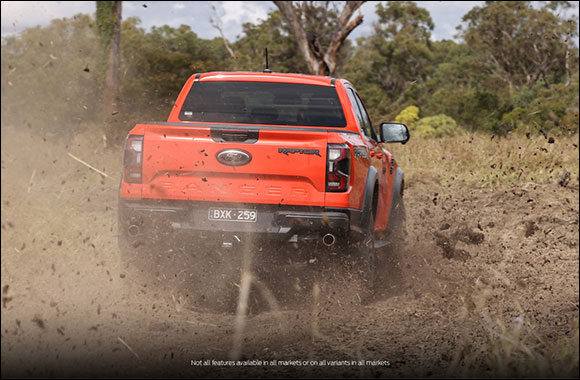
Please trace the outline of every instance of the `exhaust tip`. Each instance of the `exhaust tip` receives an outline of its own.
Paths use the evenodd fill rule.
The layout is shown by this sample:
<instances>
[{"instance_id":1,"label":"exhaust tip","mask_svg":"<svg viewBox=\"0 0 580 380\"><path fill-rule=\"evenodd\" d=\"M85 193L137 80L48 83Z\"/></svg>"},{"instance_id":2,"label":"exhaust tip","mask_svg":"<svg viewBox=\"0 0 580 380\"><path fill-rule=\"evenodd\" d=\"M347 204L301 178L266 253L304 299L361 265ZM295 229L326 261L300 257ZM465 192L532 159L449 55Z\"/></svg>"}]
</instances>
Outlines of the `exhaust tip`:
<instances>
[{"instance_id":1,"label":"exhaust tip","mask_svg":"<svg viewBox=\"0 0 580 380\"><path fill-rule=\"evenodd\" d=\"M336 240L336 238L333 234L327 233L327 234L323 236L322 240L323 244L327 246L327 247L331 247L335 244Z\"/></svg>"},{"instance_id":2,"label":"exhaust tip","mask_svg":"<svg viewBox=\"0 0 580 380\"><path fill-rule=\"evenodd\" d=\"M138 226L136 225L132 225L128 227L128 234L133 237L137 236L139 234L140 230Z\"/></svg>"}]
</instances>

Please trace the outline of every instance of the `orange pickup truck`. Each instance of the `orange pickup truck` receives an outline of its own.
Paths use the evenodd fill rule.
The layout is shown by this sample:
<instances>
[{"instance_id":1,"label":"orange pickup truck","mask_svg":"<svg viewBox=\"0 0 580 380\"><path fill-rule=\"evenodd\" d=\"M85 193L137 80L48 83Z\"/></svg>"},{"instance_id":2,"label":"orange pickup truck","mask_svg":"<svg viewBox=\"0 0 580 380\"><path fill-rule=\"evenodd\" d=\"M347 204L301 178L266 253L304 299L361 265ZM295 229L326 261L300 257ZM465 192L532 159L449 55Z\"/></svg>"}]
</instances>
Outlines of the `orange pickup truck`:
<instances>
[{"instance_id":1,"label":"orange pickup truck","mask_svg":"<svg viewBox=\"0 0 580 380\"><path fill-rule=\"evenodd\" d=\"M374 274L375 251L393 238L389 231L404 221L403 190L403 171L382 143L405 143L410 138L407 126L397 123L382 123L379 129L373 124L356 90L347 80L295 74L235 72L213 72L194 75L186 82L166 122L144 122L136 124L127 136L119 202L119 240L121 251L126 253L147 239L183 233L226 247L234 246L250 233L255 238L300 244L316 244L322 247L340 244L361 257L371 285Z\"/></svg>"}]
</instances>

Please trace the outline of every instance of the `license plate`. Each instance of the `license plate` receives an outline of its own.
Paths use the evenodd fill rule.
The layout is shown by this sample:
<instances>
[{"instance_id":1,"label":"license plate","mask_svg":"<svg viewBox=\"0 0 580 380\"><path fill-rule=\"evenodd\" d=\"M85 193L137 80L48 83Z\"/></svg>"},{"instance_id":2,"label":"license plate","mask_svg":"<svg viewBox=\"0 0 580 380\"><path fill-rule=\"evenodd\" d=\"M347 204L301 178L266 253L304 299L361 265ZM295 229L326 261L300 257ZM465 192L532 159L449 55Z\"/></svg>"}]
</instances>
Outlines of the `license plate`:
<instances>
[{"instance_id":1,"label":"license plate","mask_svg":"<svg viewBox=\"0 0 580 380\"><path fill-rule=\"evenodd\" d=\"M246 222L257 222L257 211L250 209L240 209L218 208L210 208L208 212L208 219L214 221L223 221Z\"/></svg>"}]
</instances>

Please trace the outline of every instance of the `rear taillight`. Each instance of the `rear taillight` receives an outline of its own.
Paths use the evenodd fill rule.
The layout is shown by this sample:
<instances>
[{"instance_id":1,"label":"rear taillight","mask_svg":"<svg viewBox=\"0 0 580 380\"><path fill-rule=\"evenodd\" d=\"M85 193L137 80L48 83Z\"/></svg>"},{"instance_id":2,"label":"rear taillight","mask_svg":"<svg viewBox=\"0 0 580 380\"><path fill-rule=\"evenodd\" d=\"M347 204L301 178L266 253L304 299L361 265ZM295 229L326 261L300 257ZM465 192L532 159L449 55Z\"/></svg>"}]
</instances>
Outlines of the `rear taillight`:
<instances>
[{"instance_id":1,"label":"rear taillight","mask_svg":"<svg viewBox=\"0 0 580 380\"><path fill-rule=\"evenodd\" d=\"M327 153L328 160L327 164L326 187L326 192L344 192L348 190L350 173L350 158L351 154L350 149L347 145L341 144L329 144Z\"/></svg>"},{"instance_id":2,"label":"rear taillight","mask_svg":"<svg viewBox=\"0 0 580 380\"><path fill-rule=\"evenodd\" d=\"M124 158L124 181L128 183L142 183L142 169L143 147L143 135L128 135L126 142Z\"/></svg>"}]
</instances>

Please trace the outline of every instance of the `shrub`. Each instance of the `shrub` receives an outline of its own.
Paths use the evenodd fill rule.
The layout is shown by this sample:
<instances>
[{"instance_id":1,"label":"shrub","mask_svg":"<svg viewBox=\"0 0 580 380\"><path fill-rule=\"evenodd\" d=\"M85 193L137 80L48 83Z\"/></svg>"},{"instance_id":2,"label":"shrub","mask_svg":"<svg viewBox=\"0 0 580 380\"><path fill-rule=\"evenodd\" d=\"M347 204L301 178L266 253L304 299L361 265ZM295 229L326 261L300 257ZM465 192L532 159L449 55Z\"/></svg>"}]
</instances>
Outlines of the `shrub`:
<instances>
[{"instance_id":1,"label":"shrub","mask_svg":"<svg viewBox=\"0 0 580 380\"><path fill-rule=\"evenodd\" d=\"M412 127L419 118L419 108L415 106L408 106L398 115L396 116L395 121L395 122L402 123L406 124L407 126Z\"/></svg>"},{"instance_id":2,"label":"shrub","mask_svg":"<svg viewBox=\"0 0 580 380\"><path fill-rule=\"evenodd\" d=\"M550 89L545 88L538 91L536 98L525 107L516 107L508 113L504 113L497 130L501 135L513 131L520 133L546 133L561 134L578 133L578 83L574 81L571 85L557 84L553 85Z\"/></svg>"},{"instance_id":3,"label":"shrub","mask_svg":"<svg viewBox=\"0 0 580 380\"><path fill-rule=\"evenodd\" d=\"M435 116L427 117L420 119L415 125L413 129L414 133L422 135L426 137L435 137L435 138L454 135L458 129L455 120L448 116L444 114L440 114Z\"/></svg>"},{"instance_id":4,"label":"shrub","mask_svg":"<svg viewBox=\"0 0 580 380\"><path fill-rule=\"evenodd\" d=\"M518 130L525 133L535 129L530 125L531 121L529 116L530 112L528 108L517 107L510 112L503 115L499 125L498 130L502 135L514 130Z\"/></svg>"}]
</instances>

